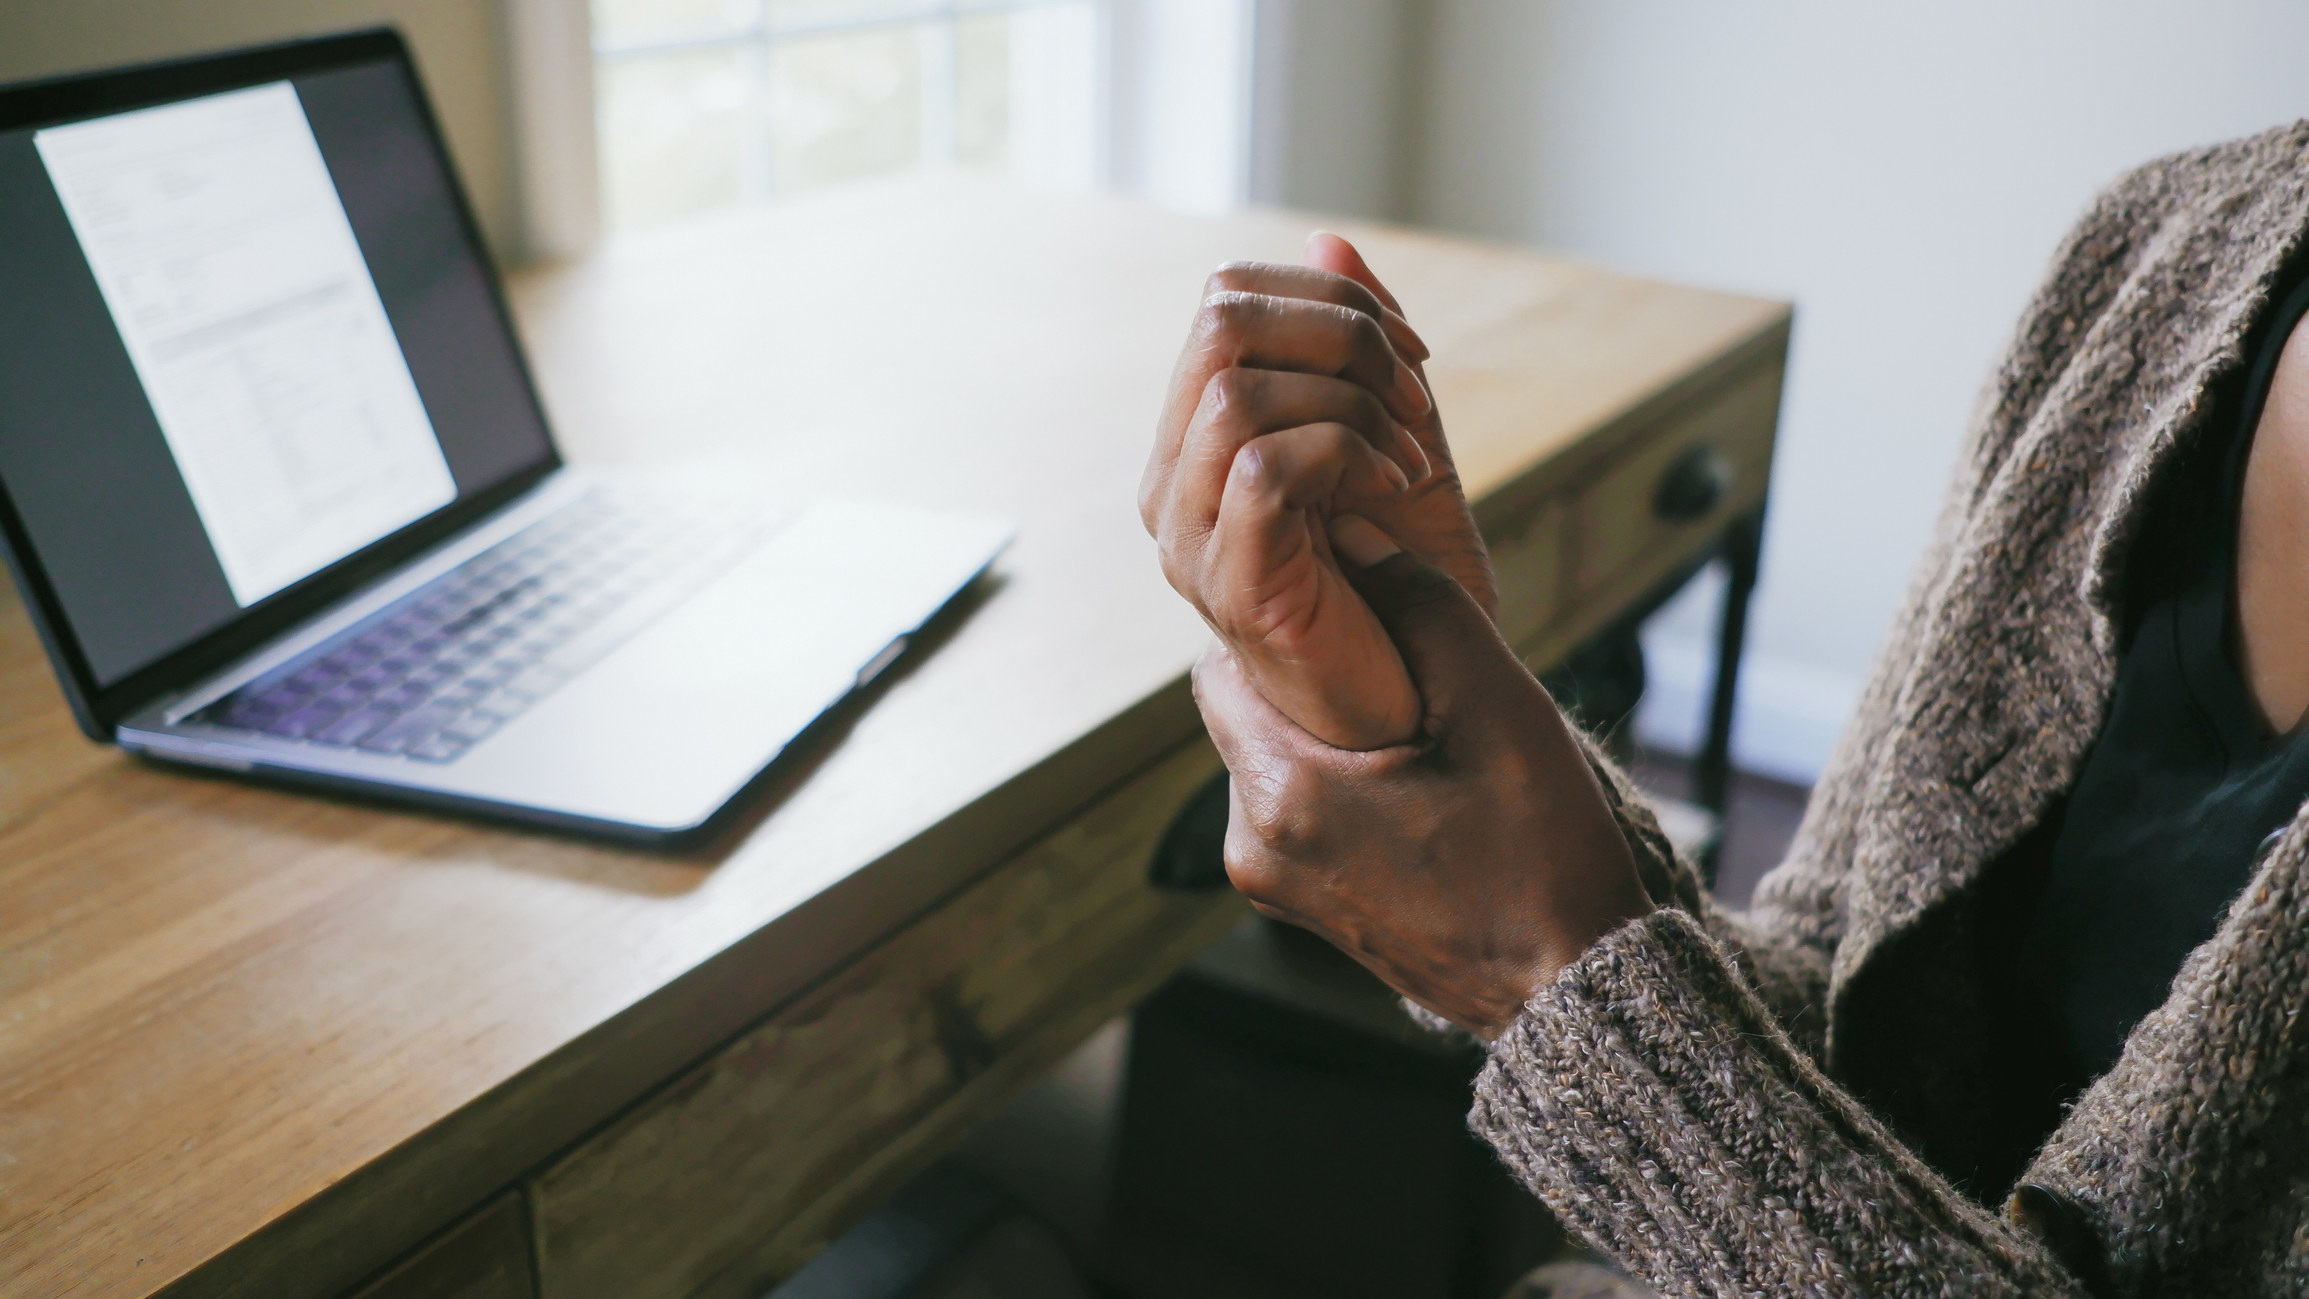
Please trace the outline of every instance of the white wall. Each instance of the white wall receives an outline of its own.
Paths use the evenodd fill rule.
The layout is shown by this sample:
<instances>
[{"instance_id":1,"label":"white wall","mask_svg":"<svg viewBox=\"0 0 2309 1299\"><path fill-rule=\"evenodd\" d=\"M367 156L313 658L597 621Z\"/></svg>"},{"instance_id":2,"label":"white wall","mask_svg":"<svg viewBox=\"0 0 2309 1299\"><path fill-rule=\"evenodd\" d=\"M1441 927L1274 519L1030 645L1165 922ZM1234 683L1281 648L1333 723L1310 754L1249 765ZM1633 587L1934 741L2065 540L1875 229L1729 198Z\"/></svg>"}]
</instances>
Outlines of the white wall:
<instances>
[{"instance_id":1,"label":"white wall","mask_svg":"<svg viewBox=\"0 0 2309 1299\"><path fill-rule=\"evenodd\" d=\"M1798 325L1741 721L1740 755L1749 767L1809 779L1841 724L1920 550L1973 397L2060 233L2103 182L2152 155L2309 115L2309 5L2287 0L1946 0L1931 4L1853 4L1846 0L1423 0L1419 130L1411 164L1412 215L1423 224L1545 245L1649 274L1794 298ZM1689 603L1665 614L1650 640L1656 689L1643 724L1656 740L1689 743L1706 677L1707 611Z\"/></svg>"},{"instance_id":2,"label":"white wall","mask_svg":"<svg viewBox=\"0 0 2309 1299\"><path fill-rule=\"evenodd\" d=\"M1407 0L1256 0L1248 197L1254 203L1383 219L1407 216L1406 166L1413 125L1416 26Z\"/></svg>"}]
</instances>

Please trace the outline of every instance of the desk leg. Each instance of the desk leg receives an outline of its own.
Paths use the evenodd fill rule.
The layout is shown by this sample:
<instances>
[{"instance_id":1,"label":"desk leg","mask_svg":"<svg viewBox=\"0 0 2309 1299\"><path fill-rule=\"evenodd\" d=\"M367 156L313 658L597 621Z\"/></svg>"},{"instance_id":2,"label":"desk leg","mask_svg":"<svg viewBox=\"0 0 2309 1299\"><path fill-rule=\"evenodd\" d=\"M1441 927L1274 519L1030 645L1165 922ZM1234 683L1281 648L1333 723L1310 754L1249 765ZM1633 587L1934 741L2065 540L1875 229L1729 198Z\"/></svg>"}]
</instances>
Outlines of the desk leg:
<instances>
[{"instance_id":1,"label":"desk leg","mask_svg":"<svg viewBox=\"0 0 2309 1299\"><path fill-rule=\"evenodd\" d=\"M1734 521L1726 530L1721 551L1729 572L1720 616L1717 659L1706 736L1694 773L1697 802L1718 818L1719 833L1701 865L1706 884L1713 888L1727 811L1730 770L1730 745L1749 602L1758 575L1763 517L1760 510Z\"/></svg>"}]
</instances>

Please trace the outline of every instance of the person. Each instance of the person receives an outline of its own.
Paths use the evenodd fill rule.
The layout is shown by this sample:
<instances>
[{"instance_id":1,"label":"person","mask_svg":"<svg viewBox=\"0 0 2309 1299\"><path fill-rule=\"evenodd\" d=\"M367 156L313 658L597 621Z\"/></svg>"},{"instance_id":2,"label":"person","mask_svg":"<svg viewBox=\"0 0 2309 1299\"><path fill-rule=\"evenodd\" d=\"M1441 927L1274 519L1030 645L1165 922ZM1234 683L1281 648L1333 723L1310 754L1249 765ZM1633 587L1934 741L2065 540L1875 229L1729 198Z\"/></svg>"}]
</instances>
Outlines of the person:
<instances>
[{"instance_id":1,"label":"person","mask_svg":"<svg viewBox=\"0 0 2309 1299\"><path fill-rule=\"evenodd\" d=\"M1568 1228L1663 1295L2309 1294L2309 838L2300 817L2309 779L2309 329L2309 122L2159 160L2116 181L2065 239L1982 397L1932 542L1788 856L1740 912L1712 900L1621 773L1568 724L1492 627L1493 584L1422 369L1424 342L1348 243L1318 234L1303 266L1232 264L1214 275L1174 374L1139 501L1168 577L1215 632L1194 679L1202 714L1233 776L1225 865L1258 910L1325 935L1430 1015L1489 1043L1469 1122Z\"/></svg>"}]
</instances>

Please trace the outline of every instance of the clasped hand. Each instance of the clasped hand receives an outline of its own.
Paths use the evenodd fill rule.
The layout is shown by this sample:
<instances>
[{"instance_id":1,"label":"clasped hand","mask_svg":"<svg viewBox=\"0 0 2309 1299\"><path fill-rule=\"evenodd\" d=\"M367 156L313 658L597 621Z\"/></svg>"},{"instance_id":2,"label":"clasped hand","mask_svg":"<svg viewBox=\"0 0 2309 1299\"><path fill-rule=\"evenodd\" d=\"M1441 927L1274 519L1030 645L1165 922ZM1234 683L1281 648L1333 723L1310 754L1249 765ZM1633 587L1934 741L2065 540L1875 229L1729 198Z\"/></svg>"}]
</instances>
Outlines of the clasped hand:
<instances>
[{"instance_id":1,"label":"clasped hand","mask_svg":"<svg viewBox=\"0 0 2309 1299\"><path fill-rule=\"evenodd\" d=\"M1495 631L1492 574L1420 366L1429 353L1393 299L1345 240L1317 234L1305 266L1231 265L1214 274L1175 372L1141 491L1140 508L1171 584L1198 609L1216 636L1195 672L1197 702L1234 779L1225 859L1231 881L1265 914L1313 929L1427 1009L1488 1037L1504 1028L1538 987L1597 938L1650 906L1602 792L1563 716Z\"/></svg>"}]
</instances>

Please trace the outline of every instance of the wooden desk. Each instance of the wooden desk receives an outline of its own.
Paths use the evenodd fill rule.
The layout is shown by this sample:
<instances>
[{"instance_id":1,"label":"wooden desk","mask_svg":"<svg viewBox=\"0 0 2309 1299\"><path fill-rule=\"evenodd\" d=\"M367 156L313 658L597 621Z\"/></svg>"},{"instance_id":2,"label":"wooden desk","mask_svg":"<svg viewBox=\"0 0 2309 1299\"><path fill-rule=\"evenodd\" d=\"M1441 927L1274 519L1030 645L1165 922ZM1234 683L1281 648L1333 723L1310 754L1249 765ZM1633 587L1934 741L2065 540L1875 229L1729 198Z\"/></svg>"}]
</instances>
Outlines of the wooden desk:
<instances>
[{"instance_id":1,"label":"wooden desk","mask_svg":"<svg viewBox=\"0 0 2309 1299\"><path fill-rule=\"evenodd\" d=\"M879 186L625 239L581 266L522 277L514 293L558 427L573 460L740 456L774 461L797 494L833 492L1009 513L1021 537L935 648L892 674L759 795L757 812L713 850L672 858L267 790L150 767L76 737L20 607L0 604L0 1293L11 1295L440 1295L755 1294L1239 915L1230 896L1159 894L1143 884L1149 848L1173 809L1216 768L1184 685L1204 632L1160 578L1132 501L1160 389L1207 270L1227 257L1292 258L1310 222L1283 215L1194 220L1116 200L1043 198L965 182ZM1538 662L1563 653L1762 502L1789 319L1781 304L1638 282L1532 255L1395 231L1354 230L1436 350L1433 377L1502 574L1505 627ZM1699 518L1670 525L1651 509L1664 466L1701 441L1733 466L1729 491Z\"/></svg>"}]
</instances>

